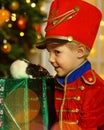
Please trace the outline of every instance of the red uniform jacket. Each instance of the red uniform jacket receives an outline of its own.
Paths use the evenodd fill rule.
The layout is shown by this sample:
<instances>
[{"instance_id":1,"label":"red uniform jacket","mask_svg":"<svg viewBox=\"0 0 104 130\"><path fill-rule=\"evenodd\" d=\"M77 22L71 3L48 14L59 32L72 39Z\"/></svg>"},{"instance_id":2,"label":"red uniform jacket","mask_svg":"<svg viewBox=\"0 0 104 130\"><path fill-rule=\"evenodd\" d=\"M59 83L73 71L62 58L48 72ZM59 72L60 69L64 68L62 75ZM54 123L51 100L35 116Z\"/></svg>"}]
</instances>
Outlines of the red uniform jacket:
<instances>
[{"instance_id":1,"label":"red uniform jacket","mask_svg":"<svg viewBox=\"0 0 104 130\"><path fill-rule=\"evenodd\" d=\"M90 69L89 69L82 74L84 75L82 75L75 80L69 83L67 82L68 77L65 78L65 82L61 84L56 78L55 97L55 105L57 119L55 120L61 123L61 127L63 127L62 124L65 124L65 128L61 129L64 130L104 130L104 80L99 77L96 73L96 72ZM70 128L70 125L79 126L77 127ZM56 129L54 130L58 130L60 129ZM69 126L69 127L67 126L68 124Z\"/></svg>"}]
</instances>

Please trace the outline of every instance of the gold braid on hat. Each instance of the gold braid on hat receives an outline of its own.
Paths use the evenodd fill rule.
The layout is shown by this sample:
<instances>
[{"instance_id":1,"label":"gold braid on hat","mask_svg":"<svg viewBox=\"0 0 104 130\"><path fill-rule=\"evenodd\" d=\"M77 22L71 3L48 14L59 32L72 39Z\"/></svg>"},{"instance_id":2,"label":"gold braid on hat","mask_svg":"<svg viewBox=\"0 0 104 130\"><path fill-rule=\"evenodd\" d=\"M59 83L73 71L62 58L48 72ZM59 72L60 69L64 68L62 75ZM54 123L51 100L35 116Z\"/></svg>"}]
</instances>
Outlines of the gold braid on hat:
<instances>
[{"instance_id":1,"label":"gold braid on hat","mask_svg":"<svg viewBox=\"0 0 104 130\"><path fill-rule=\"evenodd\" d=\"M44 20L44 22L54 23L53 24L53 26L52 27L45 30L46 32L49 31L54 28L61 23L66 21L72 18L76 15L77 15L77 13L79 10L79 6L74 7L71 11L70 9L69 11L62 14L58 16L49 18L48 20ZM60 17L60 21L59 19Z\"/></svg>"}]
</instances>

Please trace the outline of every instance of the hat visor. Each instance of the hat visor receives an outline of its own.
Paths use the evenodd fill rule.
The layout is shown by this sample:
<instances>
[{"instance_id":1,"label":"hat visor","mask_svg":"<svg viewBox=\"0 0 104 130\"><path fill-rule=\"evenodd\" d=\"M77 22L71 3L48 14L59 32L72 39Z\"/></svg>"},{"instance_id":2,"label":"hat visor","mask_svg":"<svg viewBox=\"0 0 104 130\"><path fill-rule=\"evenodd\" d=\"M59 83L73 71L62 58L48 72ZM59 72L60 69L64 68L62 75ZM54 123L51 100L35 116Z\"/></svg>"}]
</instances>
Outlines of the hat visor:
<instances>
[{"instance_id":1,"label":"hat visor","mask_svg":"<svg viewBox=\"0 0 104 130\"><path fill-rule=\"evenodd\" d=\"M46 49L47 44L51 43L54 44L63 44L68 42L68 40L59 39L55 38L49 38L47 39L46 39L38 43L37 43L36 47L39 49Z\"/></svg>"}]
</instances>

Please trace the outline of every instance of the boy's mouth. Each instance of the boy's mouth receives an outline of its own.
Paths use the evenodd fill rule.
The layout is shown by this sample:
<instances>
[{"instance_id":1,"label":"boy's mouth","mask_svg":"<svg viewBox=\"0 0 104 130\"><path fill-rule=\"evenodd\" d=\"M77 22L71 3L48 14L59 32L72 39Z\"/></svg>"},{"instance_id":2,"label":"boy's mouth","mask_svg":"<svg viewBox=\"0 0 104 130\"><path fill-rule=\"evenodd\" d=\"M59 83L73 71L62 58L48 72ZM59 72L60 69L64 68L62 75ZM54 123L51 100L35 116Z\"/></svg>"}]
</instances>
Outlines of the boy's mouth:
<instances>
[{"instance_id":1,"label":"boy's mouth","mask_svg":"<svg viewBox=\"0 0 104 130\"><path fill-rule=\"evenodd\" d=\"M53 68L55 69L56 72L60 67L58 66Z\"/></svg>"}]
</instances>

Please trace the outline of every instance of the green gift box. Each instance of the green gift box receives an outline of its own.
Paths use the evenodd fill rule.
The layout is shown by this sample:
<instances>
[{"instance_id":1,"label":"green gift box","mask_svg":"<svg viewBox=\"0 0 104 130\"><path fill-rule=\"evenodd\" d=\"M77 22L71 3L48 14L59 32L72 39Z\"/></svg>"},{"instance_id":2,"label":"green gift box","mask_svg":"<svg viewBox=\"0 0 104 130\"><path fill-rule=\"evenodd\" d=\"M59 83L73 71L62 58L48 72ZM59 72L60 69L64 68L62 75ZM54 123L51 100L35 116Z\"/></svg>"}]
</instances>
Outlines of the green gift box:
<instances>
[{"instance_id":1,"label":"green gift box","mask_svg":"<svg viewBox=\"0 0 104 130\"><path fill-rule=\"evenodd\" d=\"M49 78L42 77L44 78L26 79L14 79L4 78L0 78L0 130L49 130L54 123L55 116L54 103L54 79L51 77L47 77Z\"/></svg>"}]
</instances>

